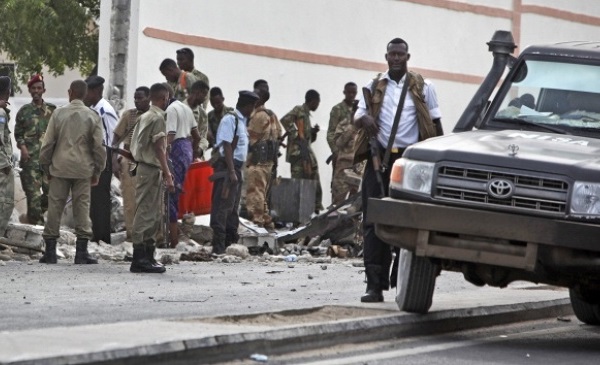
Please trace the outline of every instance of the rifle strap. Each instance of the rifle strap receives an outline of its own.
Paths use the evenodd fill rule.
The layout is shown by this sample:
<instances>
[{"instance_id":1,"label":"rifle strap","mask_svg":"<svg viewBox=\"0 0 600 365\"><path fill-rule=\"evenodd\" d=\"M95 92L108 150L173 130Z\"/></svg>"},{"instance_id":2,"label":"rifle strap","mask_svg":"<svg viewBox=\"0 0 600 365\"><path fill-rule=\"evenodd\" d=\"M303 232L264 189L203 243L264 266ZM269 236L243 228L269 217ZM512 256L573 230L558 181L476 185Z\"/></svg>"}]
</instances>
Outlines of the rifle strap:
<instances>
[{"instance_id":1,"label":"rifle strap","mask_svg":"<svg viewBox=\"0 0 600 365\"><path fill-rule=\"evenodd\" d=\"M410 73L406 72L405 80L403 86L400 98L394 119L390 135L381 167L382 172L385 172L388 168L388 162L396 135L401 115L407 92L410 81Z\"/></svg>"}]
</instances>

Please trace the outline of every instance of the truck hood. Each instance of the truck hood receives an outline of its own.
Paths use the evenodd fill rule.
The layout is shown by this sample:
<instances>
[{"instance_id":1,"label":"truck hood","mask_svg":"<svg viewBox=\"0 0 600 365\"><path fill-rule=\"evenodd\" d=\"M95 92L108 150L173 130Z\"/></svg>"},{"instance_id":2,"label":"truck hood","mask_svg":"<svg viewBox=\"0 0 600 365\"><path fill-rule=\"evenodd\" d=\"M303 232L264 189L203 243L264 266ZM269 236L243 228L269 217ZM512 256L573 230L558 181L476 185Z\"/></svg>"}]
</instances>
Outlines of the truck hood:
<instances>
[{"instance_id":1,"label":"truck hood","mask_svg":"<svg viewBox=\"0 0 600 365\"><path fill-rule=\"evenodd\" d=\"M434 162L455 162L529 170L562 174L576 178L580 178L583 170L600 170L600 140L586 137L539 132L514 130L491 131L485 130L480 130L452 134L427 140L416 144L407 149L403 156L412 159ZM599 179L595 175L594 180Z\"/></svg>"}]
</instances>

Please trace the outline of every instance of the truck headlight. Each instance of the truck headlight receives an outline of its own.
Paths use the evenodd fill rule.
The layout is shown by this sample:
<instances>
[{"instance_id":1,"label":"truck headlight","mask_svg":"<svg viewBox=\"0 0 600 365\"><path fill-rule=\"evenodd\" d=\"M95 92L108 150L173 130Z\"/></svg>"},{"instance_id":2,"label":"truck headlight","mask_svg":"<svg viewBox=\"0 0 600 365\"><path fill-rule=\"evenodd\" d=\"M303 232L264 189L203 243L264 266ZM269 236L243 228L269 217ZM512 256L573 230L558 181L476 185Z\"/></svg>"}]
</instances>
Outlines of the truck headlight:
<instances>
[{"instance_id":1,"label":"truck headlight","mask_svg":"<svg viewBox=\"0 0 600 365\"><path fill-rule=\"evenodd\" d=\"M430 195L435 163L424 162L400 158L393 165L390 177L390 189L409 191L425 194L429 194Z\"/></svg>"},{"instance_id":2,"label":"truck headlight","mask_svg":"<svg viewBox=\"0 0 600 365\"><path fill-rule=\"evenodd\" d=\"M571 196L571 200L570 213L574 215L587 217L591 218L600 216L600 184L587 182L575 182L573 188Z\"/></svg>"}]
</instances>

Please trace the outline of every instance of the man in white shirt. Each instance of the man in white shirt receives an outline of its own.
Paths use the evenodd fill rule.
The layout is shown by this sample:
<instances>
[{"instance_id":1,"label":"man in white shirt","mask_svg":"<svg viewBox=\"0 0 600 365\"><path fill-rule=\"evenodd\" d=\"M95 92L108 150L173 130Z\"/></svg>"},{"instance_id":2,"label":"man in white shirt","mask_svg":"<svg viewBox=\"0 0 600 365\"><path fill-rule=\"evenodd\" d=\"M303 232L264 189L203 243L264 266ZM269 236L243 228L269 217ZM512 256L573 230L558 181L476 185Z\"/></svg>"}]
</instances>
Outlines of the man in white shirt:
<instances>
[{"instance_id":1,"label":"man in white shirt","mask_svg":"<svg viewBox=\"0 0 600 365\"><path fill-rule=\"evenodd\" d=\"M441 117L434 85L417 74L407 70L407 63L410 58L407 43L398 37L388 43L385 57L389 68L387 72L372 80L366 86L371 92L372 98L366 102L362 93L354 118L356 128L362 128L377 139L379 146L381 161L384 166L391 166L396 159L401 157L406 147L419 141L443 133L441 129ZM367 284L366 294L360 298L362 302L383 302L382 290L388 290L390 285L390 269L392 254L390 247L375 235L375 230L372 224L364 223L363 232L364 247L363 254ZM387 196L391 169L379 172L375 171L372 159L368 157L362 183L362 193L363 215L367 216L368 198ZM398 108L403 87L408 79L408 87L403 105ZM401 111L396 132L392 131L396 114ZM384 162L388 147L389 145L389 160ZM392 270L392 288L396 276ZM382 185L378 180L378 174L381 175Z\"/></svg>"},{"instance_id":2,"label":"man in white shirt","mask_svg":"<svg viewBox=\"0 0 600 365\"><path fill-rule=\"evenodd\" d=\"M194 146L198 145L201 139L195 117L191 108L178 100L172 99L171 104L167 107L166 113L167 138L169 149L169 158L172 160L174 184L176 188L174 192L170 193L169 202L169 237L170 245L173 249L178 243L178 210L179 196L184 183L185 177L193 158Z\"/></svg>"},{"instance_id":3,"label":"man in white shirt","mask_svg":"<svg viewBox=\"0 0 600 365\"><path fill-rule=\"evenodd\" d=\"M107 243L111 244L111 226L110 222L111 208L111 198L110 194L112 173L112 155L108 149L107 152L106 169L101 173L98 185L93 187L91 191L90 212L90 217L92 221L92 228L93 234L92 241L97 242L101 240ZM95 110L101 117L103 128L103 143L108 146L112 145L113 134L114 130L118 123L118 115L112 106L103 96L104 85L105 79L99 76L90 76L85 81L89 87L84 101L86 105Z\"/></svg>"}]
</instances>

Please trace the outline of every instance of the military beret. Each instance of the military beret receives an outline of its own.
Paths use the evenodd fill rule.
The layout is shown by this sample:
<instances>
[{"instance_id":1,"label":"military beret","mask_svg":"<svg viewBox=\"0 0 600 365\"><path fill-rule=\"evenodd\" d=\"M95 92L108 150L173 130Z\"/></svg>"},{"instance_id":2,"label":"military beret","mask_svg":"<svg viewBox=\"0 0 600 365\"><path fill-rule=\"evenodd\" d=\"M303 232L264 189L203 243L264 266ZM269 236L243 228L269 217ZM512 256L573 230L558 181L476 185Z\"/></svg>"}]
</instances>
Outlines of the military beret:
<instances>
[{"instance_id":1,"label":"military beret","mask_svg":"<svg viewBox=\"0 0 600 365\"><path fill-rule=\"evenodd\" d=\"M6 92L11 86L11 81L10 77L6 76L0 76L0 92Z\"/></svg>"},{"instance_id":2,"label":"military beret","mask_svg":"<svg viewBox=\"0 0 600 365\"><path fill-rule=\"evenodd\" d=\"M239 99L256 100L260 99L259 98L259 96L255 93L251 91L243 90L241 91L239 91Z\"/></svg>"},{"instance_id":3,"label":"military beret","mask_svg":"<svg viewBox=\"0 0 600 365\"><path fill-rule=\"evenodd\" d=\"M103 77L94 75L87 78L85 81L89 89L90 88L95 88L103 85L105 81L105 80Z\"/></svg>"},{"instance_id":4,"label":"military beret","mask_svg":"<svg viewBox=\"0 0 600 365\"><path fill-rule=\"evenodd\" d=\"M34 84L38 82L43 82L44 80L42 75L40 74L34 74L30 79L27 84L28 88L29 88Z\"/></svg>"}]
</instances>

